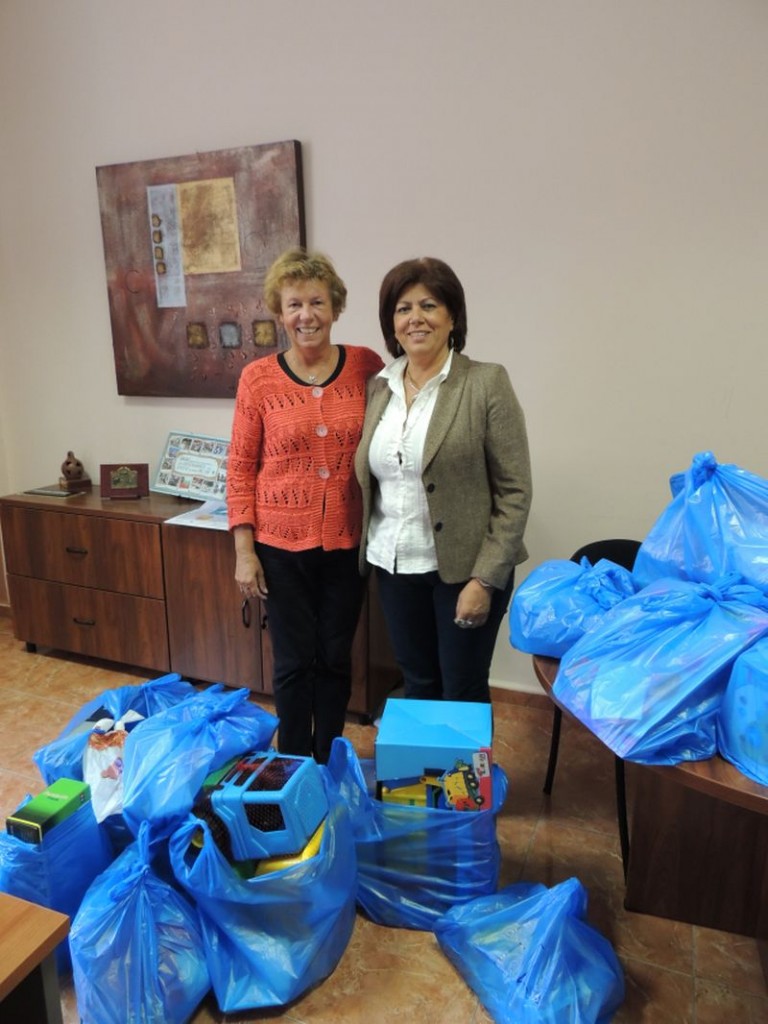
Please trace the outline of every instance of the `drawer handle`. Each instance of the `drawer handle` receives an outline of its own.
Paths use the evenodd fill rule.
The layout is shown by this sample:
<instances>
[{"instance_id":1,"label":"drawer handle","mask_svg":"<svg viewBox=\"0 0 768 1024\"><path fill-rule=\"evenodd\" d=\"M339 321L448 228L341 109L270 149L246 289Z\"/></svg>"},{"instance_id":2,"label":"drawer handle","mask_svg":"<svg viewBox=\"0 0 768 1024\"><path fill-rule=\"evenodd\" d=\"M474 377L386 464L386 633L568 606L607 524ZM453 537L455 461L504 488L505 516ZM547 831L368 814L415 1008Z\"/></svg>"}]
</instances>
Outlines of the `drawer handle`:
<instances>
[{"instance_id":1,"label":"drawer handle","mask_svg":"<svg viewBox=\"0 0 768 1024\"><path fill-rule=\"evenodd\" d=\"M96 625L96 621L92 619L82 619L77 617L73 617L73 621L76 625L91 627Z\"/></svg>"},{"instance_id":2,"label":"drawer handle","mask_svg":"<svg viewBox=\"0 0 768 1024\"><path fill-rule=\"evenodd\" d=\"M65 550L68 554L75 555L83 555L83 556L88 554L88 549L69 546L65 546Z\"/></svg>"},{"instance_id":3,"label":"drawer handle","mask_svg":"<svg viewBox=\"0 0 768 1024\"><path fill-rule=\"evenodd\" d=\"M250 628L252 617L251 607L248 598L245 598L242 603L241 610L242 623L245 628Z\"/></svg>"}]
</instances>

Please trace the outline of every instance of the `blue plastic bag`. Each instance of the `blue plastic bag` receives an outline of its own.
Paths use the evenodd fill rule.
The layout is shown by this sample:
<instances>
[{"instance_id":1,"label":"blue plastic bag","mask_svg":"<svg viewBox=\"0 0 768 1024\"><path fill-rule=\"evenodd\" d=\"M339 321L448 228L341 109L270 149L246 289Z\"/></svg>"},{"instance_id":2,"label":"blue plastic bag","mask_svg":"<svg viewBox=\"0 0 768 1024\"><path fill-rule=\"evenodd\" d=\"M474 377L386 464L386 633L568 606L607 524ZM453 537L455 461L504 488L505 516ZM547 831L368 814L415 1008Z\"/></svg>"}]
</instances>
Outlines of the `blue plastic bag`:
<instances>
[{"instance_id":1,"label":"blue plastic bag","mask_svg":"<svg viewBox=\"0 0 768 1024\"><path fill-rule=\"evenodd\" d=\"M12 835L0 832L0 890L74 918L89 887L96 877L108 867L112 858L111 850L95 819L90 803L84 803L76 811L45 834L41 843L35 844L25 842ZM62 973L70 968L69 944L63 940L56 949L57 967Z\"/></svg>"},{"instance_id":2,"label":"blue plastic bag","mask_svg":"<svg viewBox=\"0 0 768 1024\"><path fill-rule=\"evenodd\" d=\"M709 758L716 752L716 721L732 664L739 655L768 631L768 599L760 590L739 582L734 574L713 585L670 579L656 581L606 614L602 623L576 643L562 659L553 689L554 697L622 758L648 764L669 764Z\"/></svg>"},{"instance_id":3,"label":"blue plastic bag","mask_svg":"<svg viewBox=\"0 0 768 1024\"><path fill-rule=\"evenodd\" d=\"M500 766L493 766L493 807L488 810L466 812L415 806L399 806L374 799L369 793L362 766L348 740L339 738L334 741L328 767L352 816L358 860L358 904L376 924L424 930L431 930L436 920L454 905L466 902L497 889L501 857L496 835L496 816L506 799L507 779Z\"/></svg>"},{"instance_id":4,"label":"blue plastic bag","mask_svg":"<svg viewBox=\"0 0 768 1024\"><path fill-rule=\"evenodd\" d=\"M736 659L726 688L717 723L717 745L721 756L731 762L746 776L763 785L768 786L768 640L762 639Z\"/></svg>"},{"instance_id":5,"label":"blue plastic bag","mask_svg":"<svg viewBox=\"0 0 768 1024\"><path fill-rule=\"evenodd\" d=\"M150 821L153 839L169 835L188 814L207 774L233 757L246 751L268 749L277 728L278 719L251 701L248 689L225 690L219 683L191 698L163 711L140 723L129 733L125 741L123 776L123 818L135 836L143 820Z\"/></svg>"},{"instance_id":6,"label":"blue plastic bag","mask_svg":"<svg viewBox=\"0 0 768 1024\"><path fill-rule=\"evenodd\" d=\"M735 572L756 587L768 591L768 481L732 464L718 464L712 452L703 452L696 455L681 481L679 474L671 478L670 485L674 496L641 545L632 571L641 587L658 578L673 577L703 582L714 582L720 577Z\"/></svg>"},{"instance_id":7,"label":"blue plastic bag","mask_svg":"<svg viewBox=\"0 0 768 1024\"><path fill-rule=\"evenodd\" d=\"M585 557L578 564L569 560L549 560L534 569L515 591L509 612L510 642L517 649L528 653L561 658L572 645L603 618L605 612L636 592L637 588L629 571L607 559L600 559L593 567Z\"/></svg>"},{"instance_id":8,"label":"blue plastic bag","mask_svg":"<svg viewBox=\"0 0 768 1024\"><path fill-rule=\"evenodd\" d=\"M224 1013L286 1004L331 974L346 949L354 926L355 912L356 866L354 839L349 813L322 768L330 806L317 855L277 871L243 879L219 851L206 822L191 815L172 835L169 848L172 868L179 881L197 903L212 984L220 1008ZM193 835L202 833L202 847L192 846Z\"/></svg>"},{"instance_id":9,"label":"blue plastic bag","mask_svg":"<svg viewBox=\"0 0 768 1024\"><path fill-rule=\"evenodd\" d=\"M609 942L586 922L587 897L585 889L575 877L549 889L541 884L520 883L451 910L435 924L435 933L440 946L498 1024L606 1024L625 998L623 970Z\"/></svg>"},{"instance_id":10,"label":"blue plastic bag","mask_svg":"<svg viewBox=\"0 0 768 1024\"><path fill-rule=\"evenodd\" d=\"M129 711L135 711L145 719L198 693L191 683L182 680L178 674L172 673L141 684L131 684L107 690L85 704L66 725L57 738L33 754L33 759L47 785L62 777L83 781L82 760L93 726L92 718L96 716L119 720ZM97 714L103 709L104 715Z\"/></svg>"},{"instance_id":11,"label":"blue plastic bag","mask_svg":"<svg viewBox=\"0 0 768 1024\"><path fill-rule=\"evenodd\" d=\"M92 884L72 924L70 935L74 981L80 1017L89 1024L124 1024L135 1021L144 1024L186 1024L211 986L197 912L184 896L153 871L148 828L143 827L137 840Z\"/></svg>"}]
</instances>

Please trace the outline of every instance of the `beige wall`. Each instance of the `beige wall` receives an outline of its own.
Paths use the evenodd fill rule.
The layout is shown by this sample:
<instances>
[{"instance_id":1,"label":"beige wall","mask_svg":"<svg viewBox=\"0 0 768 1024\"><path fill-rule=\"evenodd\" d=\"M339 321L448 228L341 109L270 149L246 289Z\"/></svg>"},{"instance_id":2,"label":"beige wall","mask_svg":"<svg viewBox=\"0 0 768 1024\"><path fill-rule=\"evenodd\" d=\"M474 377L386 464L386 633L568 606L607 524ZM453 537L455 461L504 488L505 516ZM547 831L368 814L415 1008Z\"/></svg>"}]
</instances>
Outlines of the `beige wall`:
<instances>
[{"instance_id":1,"label":"beige wall","mask_svg":"<svg viewBox=\"0 0 768 1024\"><path fill-rule=\"evenodd\" d=\"M232 414L230 401L123 398L116 394L94 168L106 164L294 138L304 146L308 240L332 254L350 289L349 305L336 329L336 340L379 345L375 296L382 273L400 258L429 252L451 261L467 286L470 355L506 363L527 412L537 487L528 536L532 566L600 535L644 535L667 499L666 480L700 449L768 476L764 402L768 343L768 104L768 5L762 0L432 0L293 0L289 2L182 0L1 0L0 21L0 478L5 492L52 481L68 448L75 450L93 476L101 462L148 461L153 472L166 434L172 427L226 435ZM496 680L529 681L529 664L500 636L493 671Z\"/></svg>"}]
</instances>

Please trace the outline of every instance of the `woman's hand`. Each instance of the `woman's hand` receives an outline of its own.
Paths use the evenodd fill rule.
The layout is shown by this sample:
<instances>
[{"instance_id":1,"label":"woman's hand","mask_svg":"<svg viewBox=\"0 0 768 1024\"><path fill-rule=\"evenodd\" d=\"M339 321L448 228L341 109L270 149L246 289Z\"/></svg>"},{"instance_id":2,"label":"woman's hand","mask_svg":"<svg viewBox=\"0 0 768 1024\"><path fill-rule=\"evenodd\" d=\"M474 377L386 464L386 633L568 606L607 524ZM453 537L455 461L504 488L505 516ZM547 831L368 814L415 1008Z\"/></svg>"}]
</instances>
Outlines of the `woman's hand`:
<instances>
[{"instance_id":1,"label":"woman's hand","mask_svg":"<svg viewBox=\"0 0 768 1024\"><path fill-rule=\"evenodd\" d=\"M260 561L255 552L253 541L253 532L250 526L240 526L233 529L236 559L235 574L235 581L245 598L256 597L266 599L268 593L264 571Z\"/></svg>"},{"instance_id":2,"label":"woman's hand","mask_svg":"<svg viewBox=\"0 0 768 1024\"><path fill-rule=\"evenodd\" d=\"M475 628L483 625L486 621L490 610L491 600L491 592L477 580L471 579L460 591L457 602L454 622L461 628Z\"/></svg>"},{"instance_id":3,"label":"woman's hand","mask_svg":"<svg viewBox=\"0 0 768 1024\"><path fill-rule=\"evenodd\" d=\"M268 593L263 568L260 561L254 552L248 553L238 553L236 559L235 580L244 597L259 597L265 600Z\"/></svg>"}]
</instances>

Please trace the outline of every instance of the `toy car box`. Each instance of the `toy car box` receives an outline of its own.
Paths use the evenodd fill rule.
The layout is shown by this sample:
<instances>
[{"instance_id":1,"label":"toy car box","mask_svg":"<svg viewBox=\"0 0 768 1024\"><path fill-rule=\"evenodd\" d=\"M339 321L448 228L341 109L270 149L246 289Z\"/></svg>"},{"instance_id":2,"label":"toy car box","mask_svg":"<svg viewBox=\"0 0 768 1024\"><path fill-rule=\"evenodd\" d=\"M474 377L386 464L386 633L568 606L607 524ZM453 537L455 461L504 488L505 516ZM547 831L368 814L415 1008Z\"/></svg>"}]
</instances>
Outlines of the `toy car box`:
<instances>
[{"instance_id":1,"label":"toy car box","mask_svg":"<svg viewBox=\"0 0 768 1024\"><path fill-rule=\"evenodd\" d=\"M492 741L492 710L490 704L467 702L414 700L389 698L385 704L375 745L376 779L384 783L400 779L419 779L422 775L450 770L459 758L472 763L473 754L483 748L490 748Z\"/></svg>"}]
</instances>

